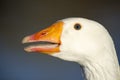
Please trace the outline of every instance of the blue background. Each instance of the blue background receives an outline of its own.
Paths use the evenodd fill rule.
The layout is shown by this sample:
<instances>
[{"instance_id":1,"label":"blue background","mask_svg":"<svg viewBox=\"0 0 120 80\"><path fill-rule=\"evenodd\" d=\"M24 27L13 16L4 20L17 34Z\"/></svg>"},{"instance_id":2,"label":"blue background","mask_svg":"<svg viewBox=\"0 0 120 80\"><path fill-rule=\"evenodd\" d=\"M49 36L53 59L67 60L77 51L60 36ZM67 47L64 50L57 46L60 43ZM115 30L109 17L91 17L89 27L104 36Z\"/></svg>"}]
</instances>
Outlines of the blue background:
<instances>
[{"instance_id":1,"label":"blue background","mask_svg":"<svg viewBox=\"0 0 120 80\"><path fill-rule=\"evenodd\" d=\"M89 1L81 0L57 0L42 0L44 1L38 0L3 0L5 1L1 1L0 6L0 35L0 80L78 80L83 79L82 72L81 68L80 67L77 63L64 61L47 55L35 53L31 53L31 54L24 52L23 47L25 47L21 43L22 38L27 35L31 34L40 30L50 25L56 21L57 20L69 17L83 17L95 20L103 25L107 28L111 35L115 43L116 48L118 57L120 62L120 2L115 0L111 1L112 0L98 0L100 1L94 0L96 1L88 0Z\"/></svg>"}]
</instances>

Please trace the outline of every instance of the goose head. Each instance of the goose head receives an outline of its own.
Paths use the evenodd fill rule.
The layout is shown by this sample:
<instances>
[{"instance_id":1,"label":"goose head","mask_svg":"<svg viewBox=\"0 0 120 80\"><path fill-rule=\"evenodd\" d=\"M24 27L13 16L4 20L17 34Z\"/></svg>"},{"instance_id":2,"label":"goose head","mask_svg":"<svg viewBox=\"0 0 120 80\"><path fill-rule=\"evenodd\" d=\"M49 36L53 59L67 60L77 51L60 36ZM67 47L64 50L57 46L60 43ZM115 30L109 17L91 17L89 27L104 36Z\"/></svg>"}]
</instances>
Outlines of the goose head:
<instances>
[{"instance_id":1,"label":"goose head","mask_svg":"<svg viewBox=\"0 0 120 80\"><path fill-rule=\"evenodd\" d=\"M25 48L25 51L30 52L40 52L48 54L52 56L57 57L64 60L77 62L84 63L90 60L94 60L92 61L96 60L94 59L98 60L102 58L106 55L109 56L109 54L105 52L107 51L110 52L113 50L113 45L114 47L112 40L107 31L102 25L94 21L83 18L69 18L61 20L60 20L55 23L49 27L34 34L26 37L23 39L23 43L28 43L43 42L43 40L45 44L42 44L42 45L38 43L37 45L31 45Z\"/></svg>"},{"instance_id":2,"label":"goose head","mask_svg":"<svg viewBox=\"0 0 120 80\"><path fill-rule=\"evenodd\" d=\"M58 21L49 27L38 32L32 35L25 37L22 42L25 43L32 44L30 43L35 44L24 48L26 52L36 52L48 54L55 57L59 58L63 60L76 62L83 66L87 80L115 80L113 79L119 80L120 78L120 73L118 61L115 50L113 42L111 37L108 32L102 25L95 21L83 18L66 18L68 19L63 19Z\"/></svg>"}]
</instances>

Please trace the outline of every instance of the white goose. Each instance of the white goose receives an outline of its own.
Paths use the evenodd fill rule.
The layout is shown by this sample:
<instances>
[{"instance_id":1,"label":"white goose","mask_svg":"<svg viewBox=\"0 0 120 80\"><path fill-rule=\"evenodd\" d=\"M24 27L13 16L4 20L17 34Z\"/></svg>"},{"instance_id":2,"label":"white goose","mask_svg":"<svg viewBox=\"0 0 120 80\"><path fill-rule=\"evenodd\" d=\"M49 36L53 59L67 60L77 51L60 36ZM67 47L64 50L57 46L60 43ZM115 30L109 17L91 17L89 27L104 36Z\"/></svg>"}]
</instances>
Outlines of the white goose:
<instances>
[{"instance_id":1,"label":"white goose","mask_svg":"<svg viewBox=\"0 0 120 80\"><path fill-rule=\"evenodd\" d=\"M44 43L36 45L29 46L25 48L25 51L32 52L40 52L45 53L64 60L69 61L73 61L78 63L83 66L85 74L86 79L89 80L120 80L120 70L118 61L115 50L113 41L108 32L102 25L94 21L82 18L68 18L66 19L60 20L56 22L56 23L45 29L32 35L28 36L23 39L23 43L29 43L40 42L44 41Z\"/></svg>"}]
</instances>

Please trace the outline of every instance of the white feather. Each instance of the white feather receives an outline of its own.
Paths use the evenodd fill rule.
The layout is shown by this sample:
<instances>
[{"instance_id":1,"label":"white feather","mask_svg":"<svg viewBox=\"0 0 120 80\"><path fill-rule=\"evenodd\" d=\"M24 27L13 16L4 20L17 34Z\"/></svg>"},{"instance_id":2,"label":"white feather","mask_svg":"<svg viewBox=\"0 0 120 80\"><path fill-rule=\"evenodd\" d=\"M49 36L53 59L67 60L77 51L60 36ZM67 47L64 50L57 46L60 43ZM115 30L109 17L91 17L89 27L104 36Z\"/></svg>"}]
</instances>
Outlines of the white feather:
<instances>
[{"instance_id":1,"label":"white feather","mask_svg":"<svg viewBox=\"0 0 120 80\"><path fill-rule=\"evenodd\" d=\"M116 51L115 50L113 41L107 30L100 24L94 21L82 18L66 18L68 19L59 20L64 22L63 30L61 38L61 43L62 43L60 47L60 52L52 55L53 56L57 57L64 60L77 62L78 63L83 66L87 80L120 80L120 70L117 57L116 55ZM74 26L77 22L78 23L81 25L81 29L80 30L76 30L75 31Z\"/></svg>"}]
</instances>

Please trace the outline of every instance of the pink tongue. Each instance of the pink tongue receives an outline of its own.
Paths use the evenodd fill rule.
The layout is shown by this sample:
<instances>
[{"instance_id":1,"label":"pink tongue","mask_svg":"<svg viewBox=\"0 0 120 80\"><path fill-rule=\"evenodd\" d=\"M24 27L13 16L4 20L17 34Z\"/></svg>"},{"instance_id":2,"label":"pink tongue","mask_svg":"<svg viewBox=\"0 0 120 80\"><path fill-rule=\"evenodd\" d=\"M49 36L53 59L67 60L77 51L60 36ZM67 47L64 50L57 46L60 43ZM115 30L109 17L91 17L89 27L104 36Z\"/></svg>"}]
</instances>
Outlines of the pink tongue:
<instances>
[{"instance_id":1,"label":"pink tongue","mask_svg":"<svg viewBox=\"0 0 120 80\"><path fill-rule=\"evenodd\" d=\"M38 48L36 47L41 48L53 48L58 46L58 44L44 44L42 45L37 45L34 47Z\"/></svg>"}]
</instances>

